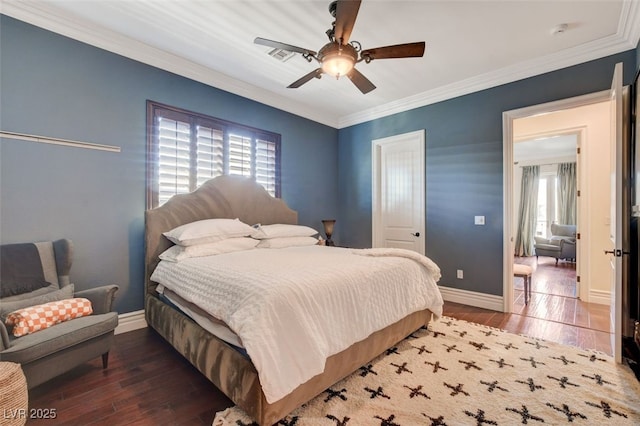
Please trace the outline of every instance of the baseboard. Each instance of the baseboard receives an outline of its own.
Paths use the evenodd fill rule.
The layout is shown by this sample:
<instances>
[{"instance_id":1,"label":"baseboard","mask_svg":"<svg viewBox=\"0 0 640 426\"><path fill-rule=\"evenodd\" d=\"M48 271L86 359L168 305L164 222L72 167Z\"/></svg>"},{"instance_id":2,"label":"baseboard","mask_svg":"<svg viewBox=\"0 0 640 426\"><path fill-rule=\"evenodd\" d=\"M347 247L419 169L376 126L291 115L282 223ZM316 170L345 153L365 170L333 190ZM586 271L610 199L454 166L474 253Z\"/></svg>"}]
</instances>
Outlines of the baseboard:
<instances>
[{"instance_id":1,"label":"baseboard","mask_svg":"<svg viewBox=\"0 0 640 426\"><path fill-rule=\"evenodd\" d=\"M140 310L138 311L130 312L118 315L118 319L119 323L115 330L115 335L128 332L139 329L146 328L147 324L145 319L144 310Z\"/></svg>"},{"instance_id":2,"label":"baseboard","mask_svg":"<svg viewBox=\"0 0 640 426\"><path fill-rule=\"evenodd\" d=\"M593 303L607 305L611 305L611 291L597 290L590 289L588 297L589 297L588 303Z\"/></svg>"},{"instance_id":3,"label":"baseboard","mask_svg":"<svg viewBox=\"0 0 640 426\"><path fill-rule=\"evenodd\" d=\"M499 296L465 290L442 286L438 286L445 301L448 301L486 309L501 312L504 310L503 297Z\"/></svg>"}]
</instances>

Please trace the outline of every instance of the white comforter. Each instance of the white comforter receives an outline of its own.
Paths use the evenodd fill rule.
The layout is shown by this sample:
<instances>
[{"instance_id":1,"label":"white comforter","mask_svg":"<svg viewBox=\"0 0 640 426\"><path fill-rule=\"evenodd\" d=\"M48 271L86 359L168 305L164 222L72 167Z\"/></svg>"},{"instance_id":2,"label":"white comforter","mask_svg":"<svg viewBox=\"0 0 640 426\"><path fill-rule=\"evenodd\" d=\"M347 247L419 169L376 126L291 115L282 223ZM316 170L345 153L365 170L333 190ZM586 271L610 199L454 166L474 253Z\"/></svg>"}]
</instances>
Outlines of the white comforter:
<instances>
[{"instance_id":1,"label":"white comforter","mask_svg":"<svg viewBox=\"0 0 640 426\"><path fill-rule=\"evenodd\" d=\"M178 263L161 261L151 278L226 323L240 338L257 371L266 398L269 403L277 401L314 376L323 372L326 359L411 313L428 308L437 316L441 316L443 300L436 285L440 270L435 266L437 274L424 263L388 252L384 256L360 255L354 253L375 254L368 250L355 250L333 247L311 246L280 249L259 249L184 260Z\"/></svg>"}]
</instances>

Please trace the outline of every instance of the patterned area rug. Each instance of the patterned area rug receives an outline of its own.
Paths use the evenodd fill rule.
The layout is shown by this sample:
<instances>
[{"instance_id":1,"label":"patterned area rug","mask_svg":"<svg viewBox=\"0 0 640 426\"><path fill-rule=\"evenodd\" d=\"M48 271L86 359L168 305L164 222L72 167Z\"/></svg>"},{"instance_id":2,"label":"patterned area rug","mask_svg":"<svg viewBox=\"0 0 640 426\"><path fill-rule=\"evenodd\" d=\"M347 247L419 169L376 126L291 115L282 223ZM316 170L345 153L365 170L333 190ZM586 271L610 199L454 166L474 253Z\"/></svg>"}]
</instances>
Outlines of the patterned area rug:
<instances>
[{"instance_id":1,"label":"patterned area rug","mask_svg":"<svg viewBox=\"0 0 640 426\"><path fill-rule=\"evenodd\" d=\"M314 425L339 426L372 425L381 426L434 425L470 425L561 424L592 425L599 424L640 425L640 383L626 366L616 365L611 357L599 353L520 336L484 326L445 317L416 332L390 350L280 421L277 425L304 426ZM214 426L257 425L239 409L234 407L216 414Z\"/></svg>"}]
</instances>

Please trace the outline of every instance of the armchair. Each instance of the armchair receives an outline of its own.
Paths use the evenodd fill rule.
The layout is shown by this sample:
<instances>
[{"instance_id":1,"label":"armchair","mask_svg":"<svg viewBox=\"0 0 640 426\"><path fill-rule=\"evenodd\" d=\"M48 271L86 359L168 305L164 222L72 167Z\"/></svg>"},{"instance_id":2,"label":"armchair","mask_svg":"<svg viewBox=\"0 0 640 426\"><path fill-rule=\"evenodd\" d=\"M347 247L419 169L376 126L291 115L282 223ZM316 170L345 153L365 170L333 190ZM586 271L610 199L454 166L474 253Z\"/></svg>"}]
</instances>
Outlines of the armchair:
<instances>
[{"instance_id":1,"label":"armchair","mask_svg":"<svg viewBox=\"0 0 640 426\"><path fill-rule=\"evenodd\" d=\"M118 285L110 285L74 292L74 285L68 281L73 255L73 244L69 239L34 243L10 244L0 246L0 361L20 363L30 389L81 364L101 355L104 369L108 367L108 353L114 339L114 331L118 323L117 313L111 311ZM8 313L24 308L81 296L91 301L93 311L91 315L75 318L20 337L13 336L4 324Z\"/></svg>"},{"instance_id":2,"label":"armchair","mask_svg":"<svg viewBox=\"0 0 640 426\"><path fill-rule=\"evenodd\" d=\"M575 261L576 257L576 225L562 225L553 223L551 227L552 236L548 239L539 237L535 237L534 248L537 260L539 256L555 257L557 266L559 259L563 259Z\"/></svg>"}]
</instances>

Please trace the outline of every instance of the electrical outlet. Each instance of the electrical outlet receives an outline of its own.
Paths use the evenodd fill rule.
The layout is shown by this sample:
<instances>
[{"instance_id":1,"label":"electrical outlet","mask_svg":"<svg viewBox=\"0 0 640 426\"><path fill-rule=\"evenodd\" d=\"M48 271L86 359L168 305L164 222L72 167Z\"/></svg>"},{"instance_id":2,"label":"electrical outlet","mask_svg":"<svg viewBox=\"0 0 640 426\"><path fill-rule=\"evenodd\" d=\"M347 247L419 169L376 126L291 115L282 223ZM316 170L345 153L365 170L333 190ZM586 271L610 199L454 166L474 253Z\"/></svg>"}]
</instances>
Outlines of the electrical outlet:
<instances>
[{"instance_id":1,"label":"electrical outlet","mask_svg":"<svg viewBox=\"0 0 640 426\"><path fill-rule=\"evenodd\" d=\"M485 216L475 216L474 219L474 224L477 225L485 225Z\"/></svg>"},{"instance_id":2,"label":"electrical outlet","mask_svg":"<svg viewBox=\"0 0 640 426\"><path fill-rule=\"evenodd\" d=\"M463 279L463 270L457 270L457 271L456 275L458 279Z\"/></svg>"}]
</instances>

